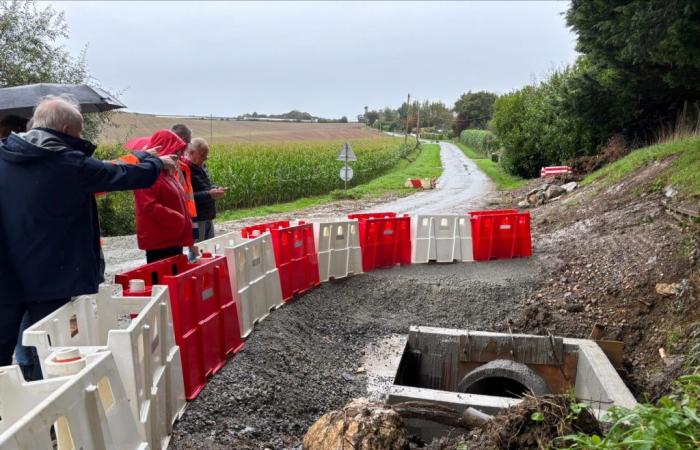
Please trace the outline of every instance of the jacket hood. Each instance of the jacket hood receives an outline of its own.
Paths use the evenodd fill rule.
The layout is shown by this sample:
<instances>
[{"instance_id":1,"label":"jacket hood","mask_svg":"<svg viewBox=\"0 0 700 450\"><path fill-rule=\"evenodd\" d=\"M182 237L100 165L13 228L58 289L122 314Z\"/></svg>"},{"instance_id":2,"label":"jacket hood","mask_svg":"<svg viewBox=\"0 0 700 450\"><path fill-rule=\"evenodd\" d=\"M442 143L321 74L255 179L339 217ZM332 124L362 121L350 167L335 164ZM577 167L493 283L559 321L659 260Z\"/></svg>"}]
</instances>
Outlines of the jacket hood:
<instances>
[{"instance_id":1,"label":"jacket hood","mask_svg":"<svg viewBox=\"0 0 700 450\"><path fill-rule=\"evenodd\" d=\"M88 141L70 136L54 130L43 128L35 128L26 133L17 134L13 133L0 143L0 158L13 162L20 163L33 161L47 157L57 152L66 151L80 151L91 157L97 147Z\"/></svg>"},{"instance_id":2,"label":"jacket hood","mask_svg":"<svg viewBox=\"0 0 700 450\"><path fill-rule=\"evenodd\" d=\"M169 130L159 130L152 135L150 139L150 143L149 147L152 148L158 146L162 147L158 151L158 156L164 156L178 154L186 148L187 144L178 136L173 132Z\"/></svg>"}]
</instances>

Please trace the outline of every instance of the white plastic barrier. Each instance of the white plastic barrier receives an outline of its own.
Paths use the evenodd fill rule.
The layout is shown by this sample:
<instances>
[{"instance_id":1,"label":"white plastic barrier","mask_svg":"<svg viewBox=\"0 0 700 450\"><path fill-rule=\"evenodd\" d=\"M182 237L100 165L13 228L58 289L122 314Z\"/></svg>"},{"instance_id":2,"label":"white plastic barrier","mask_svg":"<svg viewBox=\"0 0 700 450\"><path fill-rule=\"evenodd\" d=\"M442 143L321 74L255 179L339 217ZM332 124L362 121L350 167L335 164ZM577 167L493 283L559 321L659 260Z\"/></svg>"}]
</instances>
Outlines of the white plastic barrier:
<instances>
[{"instance_id":1,"label":"white plastic barrier","mask_svg":"<svg viewBox=\"0 0 700 450\"><path fill-rule=\"evenodd\" d=\"M175 343L170 308L169 292L167 286L154 286L150 297L134 297L110 296L110 287L102 287L96 296L81 296L56 311L27 329L23 335L23 344L36 347L45 375L51 371L46 358L55 351L69 347L77 347L83 356L108 350L112 353L141 435L152 449L166 449L173 425L185 408L185 400L180 351Z\"/></svg>"},{"instance_id":2,"label":"white plastic barrier","mask_svg":"<svg viewBox=\"0 0 700 450\"><path fill-rule=\"evenodd\" d=\"M317 221L314 219L313 224L315 244L318 255L319 281L325 282L332 278L336 279L346 277L350 274L362 274L362 257L359 238L359 228L357 220L340 220L326 219Z\"/></svg>"},{"instance_id":3,"label":"white plastic barrier","mask_svg":"<svg viewBox=\"0 0 700 450\"><path fill-rule=\"evenodd\" d=\"M149 446L138 432L112 353L108 350L86 356L84 366L74 375L25 383L18 365L0 367L0 448L4 450L73 450L77 449L104 450L110 449L147 450ZM53 425L57 442L52 443L51 429Z\"/></svg>"},{"instance_id":4,"label":"white plastic barrier","mask_svg":"<svg viewBox=\"0 0 700 450\"><path fill-rule=\"evenodd\" d=\"M271 310L283 306L280 279L275 260L270 232L264 233L254 238L247 239L243 238L237 233L232 232L197 244L200 251L226 256L231 284L238 309L239 323L242 337L247 337L252 331L254 324L266 318Z\"/></svg>"},{"instance_id":5,"label":"white plastic barrier","mask_svg":"<svg viewBox=\"0 0 700 450\"><path fill-rule=\"evenodd\" d=\"M426 263L430 261L444 262L463 261L473 261L473 254L470 215L417 215L411 220L412 257L413 263Z\"/></svg>"}]
</instances>

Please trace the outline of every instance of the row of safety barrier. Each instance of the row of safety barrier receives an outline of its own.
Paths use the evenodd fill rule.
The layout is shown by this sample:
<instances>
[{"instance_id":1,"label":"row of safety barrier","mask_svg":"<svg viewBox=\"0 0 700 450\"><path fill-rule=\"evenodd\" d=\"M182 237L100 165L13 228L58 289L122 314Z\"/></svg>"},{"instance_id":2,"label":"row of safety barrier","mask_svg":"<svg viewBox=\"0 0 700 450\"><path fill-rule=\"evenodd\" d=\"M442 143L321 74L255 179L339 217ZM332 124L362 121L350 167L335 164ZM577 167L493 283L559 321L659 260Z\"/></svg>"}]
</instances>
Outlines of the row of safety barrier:
<instances>
[{"instance_id":1,"label":"row of safety barrier","mask_svg":"<svg viewBox=\"0 0 700 450\"><path fill-rule=\"evenodd\" d=\"M25 331L22 343L36 347L47 380L25 383L16 367L0 368L0 449L53 448L27 444L36 432L42 435L37 442L49 442L49 428L53 425L58 449L87 448L166 449L172 427L184 409L186 400L195 399L210 377L221 369L230 357L240 351L255 325L284 303L324 282L399 264L485 260L531 256L530 213L514 210L474 211L464 215L438 215L398 216L394 213L350 214L347 219L271 222L243 228L240 233L229 233L198 244L201 254L195 263L181 255L139 267L116 276L114 281L122 287L122 294L114 297L103 287L97 295L79 297Z\"/></svg>"},{"instance_id":2,"label":"row of safety barrier","mask_svg":"<svg viewBox=\"0 0 700 450\"><path fill-rule=\"evenodd\" d=\"M180 348L175 344L168 286L154 286L146 296L111 296L109 287L103 286L96 295L79 297L24 331L23 340L24 345L36 347L45 380L26 383L16 365L0 369L0 448L5 449L122 449L166 449L173 426L186 406ZM56 438L52 447L51 427Z\"/></svg>"}]
</instances>

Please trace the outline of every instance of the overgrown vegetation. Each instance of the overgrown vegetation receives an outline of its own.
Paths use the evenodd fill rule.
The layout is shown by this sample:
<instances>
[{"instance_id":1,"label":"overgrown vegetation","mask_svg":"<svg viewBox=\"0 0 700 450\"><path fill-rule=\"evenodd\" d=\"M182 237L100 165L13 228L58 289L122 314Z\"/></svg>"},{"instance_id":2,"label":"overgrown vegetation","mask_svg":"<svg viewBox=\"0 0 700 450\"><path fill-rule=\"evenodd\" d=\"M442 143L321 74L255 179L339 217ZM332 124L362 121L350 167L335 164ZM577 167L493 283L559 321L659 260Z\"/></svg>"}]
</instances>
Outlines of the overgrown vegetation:
<instances>
[{"instance_id":1,"label":"overgrown vegetation","mask_svg":"<svg viewBox=\"0 0 700 450\"><path fill-rule=\"evenodd\" d=\"M574 65L554 72L545 80L512 92L496 100L492 126L505 149L503 156L504 166L509 172L528 177L536 177L541 166L565 163L578 156L596 154L612 135L620 133L634 147L653 141L658 130L676 123L680 115L693 123L700 113L700 42L696 38L700 33L700 4L692 0L636 0L621 2L590 1L574 0L566 16L568 25L578 34L577 50L582 54Z\"/></svg>"},{"instance_id":2,"label":"overgrown vegetation","mask_svg":"<svg viewBox=\"0 0 700 450\"><path fill-rule=\"evenodd\" d=\"M637 450L656 449L679 450L700 448L700 367L696 365L689 374L678 378L674 383L673 393L663 397L655 404L643 403L630 410L617 407L610 408L607 413L607 418L612 424L604 435L596 434L577 433L561 437L560 440L566 441L571 450L616 450L620 449ZM699 346L696 335L695 349ZM691 354L688 361L693 361Z\"/></svg>"},{"instance_id":3,"label":"overgrown vegetation","mask_svg":"<svg viewBox=\"0 0 700 450\"><path fill-rule=\"evenodd\" d=\"M674 141L650 146L633 151L625 157L589 175L582 182L583 186L598 180L601 186L608 186L616 183L632 172L643 166L672 157L676 158L664 171L657 176L657 183L662 186L671 185L682 193L689 195L700 195L700 144L700 137L690 137Z\"/></svg>"},{"instance_id":4,"label":"overgrown vegetation","mask_svg":"<svg viewBox=\"0 0 700 450\"><path fill-rule=\"evenodd\" d=\"M495 135L489 131L477 129L466 129L461 132L459 136L460 142L469 147L485 155L489 155L494 152L498 151L500 145Z\"/></svg>"},{"instance_id":5,"label":"overgrown vegetation","mask_svg":"<svg viewBox=\"0 0 700 450\"><path fill-rule=\"evenodd\" d=\"M494 161L482 153L476 151L462 143L455 141L455 145L457 145L468 158L472 159L475 163L494 183L499 190L517 189L528 181L518 176L511 175L505 171L503 167L499 163Z\"/></svg>"}]
</instances>

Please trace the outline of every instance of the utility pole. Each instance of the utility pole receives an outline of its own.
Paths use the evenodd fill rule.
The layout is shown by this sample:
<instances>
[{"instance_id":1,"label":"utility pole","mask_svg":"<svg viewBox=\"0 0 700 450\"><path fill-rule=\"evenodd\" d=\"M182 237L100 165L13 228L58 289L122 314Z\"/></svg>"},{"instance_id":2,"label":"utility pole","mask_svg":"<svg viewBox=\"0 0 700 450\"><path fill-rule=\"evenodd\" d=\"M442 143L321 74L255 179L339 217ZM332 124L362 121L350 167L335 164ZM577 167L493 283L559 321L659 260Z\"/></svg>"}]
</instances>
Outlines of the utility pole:
<instances>
[{"instance_id":1,"label":"utility pole","mask_svg":"<svg viewBox=\"0 0 700 450\"><path fill-rule=\"evenodd\" d=\"M407 147L408 127L409 121L410 101L410 92L407 97L406 119L405 126L405 147Z\"/></svg>"},{"instance_id":2,"label":"utility pole","mask_svg":"<svg viewBox=\"0 0 700 450\"><path fill-rule=\"evenodd\" d=\"M419 140L420 128L420 102L417 102L417 118L416 137L416 142L420 141Z\"/></svg>"}]
</instances>

